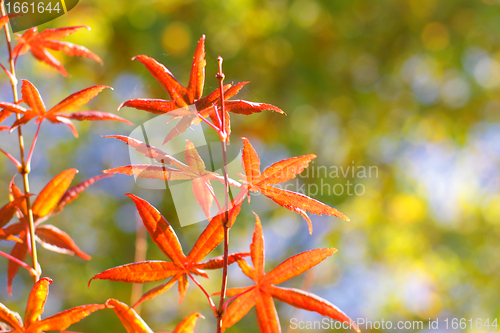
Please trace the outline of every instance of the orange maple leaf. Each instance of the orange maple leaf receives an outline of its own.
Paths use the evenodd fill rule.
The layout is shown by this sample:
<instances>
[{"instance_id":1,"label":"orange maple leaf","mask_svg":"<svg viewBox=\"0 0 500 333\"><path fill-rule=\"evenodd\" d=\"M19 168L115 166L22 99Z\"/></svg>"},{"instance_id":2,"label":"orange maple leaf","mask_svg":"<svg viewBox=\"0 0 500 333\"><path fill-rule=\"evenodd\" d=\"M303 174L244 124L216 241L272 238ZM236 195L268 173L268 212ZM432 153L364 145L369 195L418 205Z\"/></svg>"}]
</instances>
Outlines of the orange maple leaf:
<instances>
[{"instance_id":1,"label":"orange maple leaf","mask_svg":"<svg viewBox=\"0 0 500 333\"><path fill-rule=\"evenodd\" d=\"M170 278L168 282L158 286L145 293L133 307L135 307L145 301L153 298L168 290L178 281L178 286L180 297L179 303L183 301L188 285L188 276L198 285L193 275L209 278L203 269L218 269L223 267L223 255L207 260L201 261L224 240L223 223L226 213L221 213L213 218L199 237L190 253L186 256L173 229L165 218L147 201L132 194L125 194L133 200L145 226L153 241L158 247L171 261L145 261L128 264L109 269L96 275L89 282L89 286L93 279L100 279L130 283L137 283L154 282L165 279ZM229 216L230 226L234 222L241 208L241 201L230 209ZM239 259L250 254L247 253L229 254L229 265Z\"/></svg>"},{"instance_id":2,"label":"orange maple leaf","mask_svg":"<svg viewBox=\"0 0 500 333\"><path fill-rule=\"evenodd\" d=\"M12 125L11 131L18 127L27 123L34 118L38 124L46 119L52 123L61 123L67 125L71 130L74 136L78 138L78 133L74 125L70 120L110 120L122 122L132 125L129 121L113 114L99 111L87 111L67 113L62 113L64 112L76 109L86 104L104 89L110 87L103 85L98 85L82 90L71 95L50 109L46 110L44 103L38 91L34 85L27 80L22 80L23 82L21 90L23 102L31 108L27 109L17 104L12 103L0 102L0 106L7 112L22 114L23 116Z\"/></svg>"},{"instance_id":3,"label":"orange maple leaf","mask_svg":"<svg viewBox=\"0 0 500 333\"><path fill-rule=\"evenodd\" d=\"M47 331L64 331L66 328L88 316L94 312L106 308L105 304L92 304L75 307L58 313L42 320L39 318L43 313L45 304L49 291L49 286L53 281L49 278L41 278L34 286L29 295L25 312L24 323L18 313L10 310L0 302L0 322L4 322L13 329L6 332L20 333L41 333Z\"/></svg>"},{"instance_id":4,"label":"orange maple leaf","mask_svg":"<svg viewBox=\"0 0 500 333\"><path fill-rule=\"evenodd\" d=\"M211 218L210 210L215 196L211 183L212 180L217 180L224 184L224 178L215 172L207 171L203 160L192 142L188 140L186 146L184 157L186 163L181 162L174 157L153 146L144 143L139 140L129 137L117 135L105 136L115 138L125 142L130 146L147 157L163 164L163 165L142 164L123 166L102 171L107 174L120 174L131 175L142 178L159 179L167 181L176 180L191 180L192 191L196 201L202 208L208 220ZM239 183L229 178L230 185L240 187ZM174 167L167 167L164 165L170 165Z\"/></svg>"},{"instance_id":5,"label":"orange maple leaf","mask_svg":"<svg viewBox=\"0 0 500 333\"><path fill-rule=\"evenodd\" d=\"M13 114L13 113L7 110L3 109L1 110L0 111L0 123L2 123L4 121ZM0 131L8 130L12 127L8 126L0 126ZM18 105L22 103L22 100L20 100L16 103L14 104ZM12 75L11 74L8 70L4 69L8 75Z\"/></svg>"},{"instance_id":6,"label":"orange maple leaf","mask_svg":"<svg viewBox=\"0 0 500 333\"><path fill-rule=\"evenodd\" d=\"M248 191L255 192L260 192L280 205L290 210L300 214L307 221L309 228L309 233L312 234L312 223L306 212L310 212L317 215L327 215L339 217L349 222L349 218L337 210L316 200L299 193L270 186L274 184L285 182L292 179L306 168L312 159L316 158L316 155L312 154L294 157L278 162L265 169L263 173L260 172L260 160L254 148L246 138L243 138L244 145L242 158L246 176L244 180Z\"/></svg>"},{"instance_id":7,"label":"orange maple leaf","mask_svg":"<svg viewBox=\"0 0 500 333\"><path fill-rule=\"evenodd\" d=\"M36 240L43 247L51 251L71 255L75 255L85 260L89 260L91 257L82 251L68 234L53 225L42 225L47 219L62 211L65 206L77 198L85 189L96 181L112 175L102 175L88 179L70 188L69 187L74 177L78 171L75 169L68 169L55 176L42 190L37 197L32 206L34 220ZM0 240L13 240L17 242L14 246L11 252L11 256L23 262L30 249L27 235L29 235L27 217L27 209L25 197L12 179L9 187L10 191L10 203L4 206L0 212L0 228L4 227L14 216L18 211L19 222L14 223L0 230ZM19 270L20 266L13 261L9 261L7 273L8 277L8 292L11 293L12 283L14 278Z\"/></svg>"},{"instance_id":8,"label":"orange maple leaf","mask_svg":"<svg viewBox=\"0 0 500 333\"><path fill-rule=\"evenodd\" d=\"M256 220L255 230L250 248L250 255L254 267L249 266L243 258L237 260L238 264L244 273L255 282L255 285L241 288L228 289L226 295L236 297L228 307L223 319L223 331L232 326L242 318L255 306L258 324L261 332L272 333L281 332L278 316L274 305L273 298L289 304L297 308L313 311L336 320L349 324L356 331L360 332L356 325L348 316L335 306L327 301L315 295L298 289L279 287L275 286L305 272L338 251L333 248L317 249L304 252L289 258L268 273L264 272L265 260L263 231L259 217L254 213Z\"/></svg>"},{"instance_id":9,"label":"orange maple leaf","mask_svg":"<svg viewBox=\"0 0 500 333\"><path fill-rule=\"evenodd\" d=\"M21 16L23 15L19 13L11 13L13 14L8 14L0 17L0 31L12 18L16 17ZM2 3L1 1L0 4Z\"/></svg>"},{"instance_id":10,"label":"orange maple leaf","mask_svg":"<svg viewBox=\"0 0 500 333\"><path fill-rule=\"evenodd\" d=\"M218 106L220 109L220 89L216 90L206 97L202 98L205 75L205 36L202 36L198 43L194 56L189 82L187 87L182 86L165 66L154 59L144 55L133 57L144 64L148 70L162 86L171 97L170 101L159 99L134 99L126 101L119 106L118 110L126 106L157 114L166 114L171 115L175 118L181 118L178 123L168 134L164 141L166 143L185 131L194 123L199 123L196 118L209 116L216 127L221 128L216 112ZM273 105L262 103L257 103L241 100L234 100L225 102L226 114L226 128L229 132L229 112L248 115L266 110L270 110L285 114L282 110ZM224 85L224 99L228 99L236 95L247 82L243 82L234 86L230 84ZM196 109L187 108L192 104L196 105Z\"/></svg>"},{"instance_id":11,"label":"orange maple leaf","mask_svg":"<svg viewBox=\"0 0 500 333\"><path fill-rule=\"evenodd\" d=\"M3 16L1 16L0 19L0 31L9 21L9 16L7 15Z\"/></svg>"},{"instance_id":12,"label":"orange maple leaf","mask_svg":"<svg viewBox=\"0 0 500 333\"><path fill-rule=\"evenodd\" d=\"M62 39L76 32L82 28L86 28L90 31L90 27L84 26L75 26L73 27L68 27L52 29L46 29L38 34L38 27L33 27L27 30L23 35L19 35L16 39L18 43L13 50L13 56L17 61L17 57L31 51L31 52L35 58L57 69L64 77L68 75L62 64L46 49L49 49L62 52L70 56L78 56L90 58L100 63L102 63L101 59L88 49L82 46L68 42L61 41L58 39Z\"/></svg>"},{"instance_id":13,"label":"orange maple leaf","mask_svg":"<svg viewBox=\"0 0 500 333\"><path fill-rule=\"evenodd\" d=\"M134 309L123 303L115 299L109 299L106 303L107 308L113 309L128 333L154 333L151 329L147 324L137 313ZM185 318L177 325L173 332L174 333L193 333L197 318L199 317L204 318L202 315L196 312Z\"/></svg>"}]
</instances>

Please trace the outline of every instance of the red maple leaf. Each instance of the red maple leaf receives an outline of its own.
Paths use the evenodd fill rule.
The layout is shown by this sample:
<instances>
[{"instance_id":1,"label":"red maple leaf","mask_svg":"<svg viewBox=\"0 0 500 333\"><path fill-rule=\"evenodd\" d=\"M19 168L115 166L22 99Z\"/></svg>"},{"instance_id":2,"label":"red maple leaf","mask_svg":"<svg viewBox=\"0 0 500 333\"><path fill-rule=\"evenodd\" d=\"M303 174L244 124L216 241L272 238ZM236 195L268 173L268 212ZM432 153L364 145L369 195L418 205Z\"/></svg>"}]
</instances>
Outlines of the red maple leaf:
<instances>
[{"instance_id":1,"label":"red maple leaf","mask_svg":"<svg viewBox=\"0 0 500 333\"><path fill-rule=\"evenodd\" d=\"M271 185L288 181L294 178L297 174L301 173L316 156L312 154L291 158L275 163L260 173L260 160L254 148L246 138L243 138L244 144L242 160L246 175L245 179L247 191L256 192L260 192L280 205L303 216L307 222L309 227L309 233L312 234L312 223L306 212L310 212L317 215L327 215L339 217L349 221L349 218L337 210L316 200L302 194L283 189L276 188Z\"/></svg>"},{"instance_id":2,"label":"red maple leaf","mask_svg":"<svg viewBox=\"0 0 500 333\"><path fill-rule=\"evenodd\" d=\"M19 13L11 13L13 14L9 14L2 16L0 16L0 31L12 18L17 17L23 15Z\"/></svg>"},{"instance_id":3,"label":"red maple leaf","mask_svg":"<svg viewBox=\"0 0 500 333\"><path fill-rule=\"evenodd\" d=\"M9 16L7 15L3 16L1 16L0 19L0 30L2 29L4 25L6 25L9 21Z\"/></svg>"},{"instance_id":4,"label":"red maple leaf","mask_svg":"<svg viewBox=\"0 0 500 333\"><path fill-rule=\"evenodd\" d=\"M109 299L106 303L107 308L113 309L128 333L154 333L151 329L137 313L134 309L123 303L115 299ZM204 318L202 315L196 312L185 318L177 325L173 332L174 333L193 333L197 318Z\"/></svg>"},{"instance_id":5,"label":"red maple leaf","mask_svg":"<svg viewBox=\"0 0 500 333\"><path fill-rule=\"evenodd\" d=\"M264 272L265 260L263 231L259 217L254 213L256 220L255 230L250 248L250 255L254 267L249 266L243 258L237 260L238 264L244 273L255 282L255 285L241 288L235 288L227 290L227 295L237 297L228 307L223 319L223 330L232 326L247 314L251 308L256 307L257 321L261 332L272 333L281 332L279 320L273 300L276 299L298 308L316 312L323 315L350 325L354 329L359 332L359 330L355 324L348 316L335 306L327 301L315 295L298 289L278 287L277 285L303 273L321 262L328 257L338 251L333 248L317 249L304 252L289 258L268 273Z\"/></svg>"},{"instance_id":6,"label":"red maple leaf","mask_svg":"<svg viewBox=\"0 0 500 333\"><path fill-rule=\"evenodd\" d=\"M50 109L46 110L44 103L38 91L34 85L27 80L22 80L23 82L21 90L23 102L31 108L27 109L17 104L12 103L0 102L0 106L7 112L22 114L23 116L12 125L11 131L16 128L29 122L30 120L35 119L37 123L41 123L46 119L52 123L61 123L67 125L71 130L74 136L78 138L78 133L74 125L70 120L110 120L122 122L131 125L129 121L113 114L99 111L85 111L79 112L63 113L69 111L74 110L86 104L104 89L110 87L102 85L95 86L82 90L71 95Z\"/></svg>"},{"instance_id":7,"label":"red maple leaf","mask_svg":"<svg viewBox=\"0 0 500 333\"><path fill-rule=\"evenodd\" d=\"M0 123L2 123L4 121L14 113L4 109L1 110L0 111ZM6 130L10 130L11 127L9 126L0 126L0 131ZM21 98L17 103L14 104L18 105L23 103ZM4 70L9 74L11 73L5 69Z\"/></svg>"},{"instance_id":8,"label":"red maple leaf","mask_svg":"<svg viewBox=\"0 0 500 333\"><path fill-rule=\"evenodd\" d=\"M105 136L107 137L116 138L126 143L137 151L150 158L164 165L144 164L128 165L102 171L109 174L120 174L131 175L142 178L159 179L167 181L176 180L191 180L193 194L197 202L202 208L208 220L211 218L210 211L215 195L211 183L212 179L224 183L224 178L215 172L207 171L204 162L192 142L187 139L186 149L184 154L186 163L181 162L174 157L153 146L144 143L139 140L129 137L117 135ZM229 178L230 186L240 187L239 183ZM166 167L168 165L173 167Z\"/></svg>"},{"instance_id":9,"label":"red maple leaf","mask_svg":"<svg viewBox=\"0 0 500 333\"><path fill-rule=\"evenodd\" d=\"M154 59L144 55L140 55L133 58L140 60L171 97L170 101L159 99L134 99L126 101L119 106L118 110L126 106L157 114L167 114L175 118L181 118L175 127L165 138L164 143L171 140L185 131L194 123L199 123L198 117L210 117L215 127L222 128L216 112L220 106L220 89L216 90L206 97L202 98L205 75L205 36L201 37L194 55L189 83L187 87L182 86L165 66ZM275 106L263 103L257 103L241 100L225 101L225 111L246 115L270 110L285 114L282 110ZM224 99L228 99L236 95L247 82L243 82L233 86L229 84L224 86ZM229 132L229 117L227 113L226 120L226 127ZM195 108L189 107L194 104Z\"/></svg>"},{"instance_id":10,"label":"red maple leaf","mask_svg":"<svg viewBox=\"0 0 500 333\"><path fill-rule=\"evenodd\" d=\"M10 310L0 302L0 321L5 323L13 329L6 332L21 333L42 333L48 331L63 331L73 324L78 322L92 313L107 307L103 304L92 304L75 307L58 313L42 320L40 317L43 313L49 290L49 286L53 281L49 278L41 278L34 286L29 295L25 312L24 323L18 313Z\"/></svg>"},{"instance_id":11,"label":"red maple leaf","mask_svg":"<svg viewBox=\"0 0 500 333\"><path fill-rule=\"evenodd\" d=\"M109 269L96 275L89 282L89 286L93 279L100 279L130 283L156 282L170 277L169 281L145 293L133 307L145 301L153 298L168 290L178 281L178 286L180 298L179 303L183 301L188 285L188 277L200 286L193 276L209 277L203 270L219 269L223 267L223 256L216 257L208 260L201 261L224 240L223 223L226 213L221 213L213 218L199 237L190 253L185 256L176 234L165 218L147 201L132 194L125 194L133 200L145 226L153 241L158 247L171 261L145 261L128 264ZM241 208L241 202L233 206L229 212L229 225L233 224ZM229 265L239 259L250 254L248 253L229 254Z\"/></svg>"},{"instance_id":12,"label":"red maple leaf","mask_svg":"<svg viewBox=\"0 0 500 333\"><path fill-rule=\"evenodd\" d=\"M17 57L31 51L31 52L35 58L55 68L64 76L68 75L63 66L47 49L50 49L56 51L60 51L70 56L78 56L90 58L102 64L102 62L100 58L85 47L72 43L58 40L67 37L82 28L86 28L90 31L90 27L84 26L76 26L72 27L68 27L52 29L46 29L38 34L38 27L33 27L27 30L22 36L20 35L16 39L18 43L13 50L13 56L17 61Z\"/></svg>"},{"instance_id":13,"label":"red maple leaf","mask_svg":"<svg viewBox=\"0 0 500 333\"><path fill-rule=\"evenodd\" d=\"M83 252L79 248L69 235L55 226L51 225L41 224L46 220L63 210L65 206L74 200L89 186L98 180L111 175L103 175L91 178L80 183L73 187L69 188L74 177L78 171L75 169L68 169L55 176L41 191L32 205L32 209L34 220L36 240L42 247L51 251L71 255L75 255L85 260L89 260L90 256ZM0 240L14 240L16 243L11 252L11 256L23 262L27 254L31 252L30 245L28 238L29 233L28 229L26 200L21 191L15 184L13 179L10 184L10 202L0 210L0 228L4 227L14 216L17 210L20 220L0 230ZM8 277L8 291L10 295L13 280L19 270L20 266L13 261L9 261L7 273Z\"/></svg>"}]
</instances>

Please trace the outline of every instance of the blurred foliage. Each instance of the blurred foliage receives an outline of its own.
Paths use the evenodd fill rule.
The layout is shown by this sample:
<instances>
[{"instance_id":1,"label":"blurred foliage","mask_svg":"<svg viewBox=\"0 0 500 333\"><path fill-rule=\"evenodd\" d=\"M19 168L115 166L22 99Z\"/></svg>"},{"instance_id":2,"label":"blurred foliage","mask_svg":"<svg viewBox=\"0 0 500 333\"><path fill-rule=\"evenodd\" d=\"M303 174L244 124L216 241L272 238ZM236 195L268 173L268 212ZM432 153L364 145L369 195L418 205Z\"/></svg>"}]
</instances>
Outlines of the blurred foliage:
<instances>
[{"instance_id":1,"label":"blurred foliage","mask_svg":"<svg viewBox=\"0 0 500 333\"><path fill-rule=\"evenodd\" d=\"M287 112L287 117L269 113L232 118L233 136L249 136L266 166L284 157L313 153L319 155L308 174L300 178L310 195L339 209L351 218L351 222L313 216L315 232L310 237L301 218L265 200L247 203L231 234L231 251L247 249L253 225L251 210L259 210L268 244L268 267L297 252L323 246L335 246L340 252L315 269L313 291L340 307L353 318L376 320L425 320L432 318L500 318L500 246L500 114L500 2L494 0L472 1L410 0L406 1L256 0L172 0L166 1L82 0L71 12L39 28L86 24L93 29L72 35L68 40L87 46L104 60L104 67L90 61L58 55L71 75L68 79L26 55L18 60L18 77L31 79L51 106L65 95L94 84L109 84L116 90L103 93L89 105L92 109L112 112L123 100L140 97L167 98L166 94L140 63L129 60L137 54L146 54L165 64L183 84L188 80L192 53L201 34L207 35L207 69L206 94L216 88L217 55L223 55L227 81L252 81L242 92L242 98L275 104ZM134 261L135 223L133 206L123 193L130 191L152 202L172 222L183 244L189 249L204 223L180 228L169 193L135 188L132 177L118 176L95 185L52 221L66 230L94 258L89 262L40 250L43 275L54 278L46 314L89 302L102 302L111 297L130 303L130 285L96 280L89 289L85 288L89 278L103 269ZM128 149L122 144L99 137L104 134L128 134L132 129L123 124L101 123L80 123L80 139L74 139L65 127L44 125L33 161L32 187L35 192L63 168L78 167L80 180L100 173L101 169L128 164ZM200 291L192 285L183 304L178 305L176 291L167 293L143 306L144 317L155 330L172 329L181 318L196 310L207 314L211 313ZM73 331L100 332L120 332L118 321L109 309L72 327ZM15 282L13 298L5 295L6 275L0 273L0 298L10 307L20 311L32 283L25 271ZM321 320L321 316L279 305L278 310L284 332L291 316L305 320ZM7 201L7 185L16 170L1 156L0 202ZM125 108L119 114L138 125L151 118L147 113ZM255 332L257 328L252 312L232 332ZM3 149L16 152L16 138L4 132L0 135ZM236 266L230 269L231 287L248 283ZM215 324L209 314L199 323L198 332L211 332ZM6 101L12 100L6 78L0 82L0 98ZM217 271L206 284L209 291L218 290L220 277ZM149 247L147 259L163 259L156 247ZM359 167L374 167L371 177L358 174ZM301 276L290 281L290 286L310 285ZM5 42L1 40L1 57L5 60ZM2 243L0 249L8 250L12 244ZM356 184L359 195L351 194Z\"/></svg>"}]
</instances>

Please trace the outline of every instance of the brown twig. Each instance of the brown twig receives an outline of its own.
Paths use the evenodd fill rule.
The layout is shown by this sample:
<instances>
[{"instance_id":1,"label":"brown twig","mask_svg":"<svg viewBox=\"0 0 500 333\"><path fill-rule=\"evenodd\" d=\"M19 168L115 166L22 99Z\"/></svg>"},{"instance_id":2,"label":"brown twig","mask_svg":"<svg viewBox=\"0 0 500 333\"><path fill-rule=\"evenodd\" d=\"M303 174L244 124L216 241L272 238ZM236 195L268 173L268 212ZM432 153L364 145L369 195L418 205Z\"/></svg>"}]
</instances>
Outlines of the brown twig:
<instances>
[{"instance_id":1,"label":"brown twig","mask_svg":"<svg viewBox=\"0 0 500 333\"><path fill-rule=\"evenodd\" d=\"M38 281L40 272L38 263L36 246L34 220L30 197L29 198L30 188L29 179L28 175L30 171L30 167L26 164L25 155L25 151L24 138L22 132L21 126L17 127L18 133L18 137L20 152L20 158L21 166L18 171L22 175L24 188L24 193L26 196L26 201L28 216L29 237L31 246L32 266L37 273L38 274L32 276L35 283ZM12 43L9 26L7 23L4 27L9 57L10 70L11 74L9 77L12 87L14 101L16 104L19 100L17 89L17 83L14 60L12 56ZM2 16L6 15L4 4L3 0L0 3L0 11ZM21 115L16 112L16 119L20 119Z\"/></svg>"},{"instance_id":2,"label":"brown twig","mask_svg":"<svg viewBox=\"0 0 500 333\"><path fill-rule=\"evenodd\" d=\"M223 87L224 75L222 69L223 58L219 56L218 59L219 70L217 74L217 78L219 82L221 111L221 116L222 142L223 168L225 191L225 214L223 227L224 229L224 248L223 271L220 299L218 310L217 323L217 333L222 333L222 319L224 315L224 304L226 293L227 281L229 242L229 227L228 223L229 219L229 186L227 166L227 142L228 138L226 126L226 114L224 100L224 92Z\"/></svg>"}]
</instances>

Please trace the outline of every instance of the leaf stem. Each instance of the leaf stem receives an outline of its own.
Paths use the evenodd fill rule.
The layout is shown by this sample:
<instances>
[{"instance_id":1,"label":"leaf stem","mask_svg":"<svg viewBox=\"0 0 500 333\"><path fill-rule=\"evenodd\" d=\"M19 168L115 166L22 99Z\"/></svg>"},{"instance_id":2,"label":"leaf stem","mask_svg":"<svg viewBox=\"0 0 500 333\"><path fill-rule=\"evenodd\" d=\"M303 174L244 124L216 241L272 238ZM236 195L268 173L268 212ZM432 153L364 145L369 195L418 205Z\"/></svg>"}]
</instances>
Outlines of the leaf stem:
<instances>
[{"instance_id":1,"label":"leaf stem","mask_svg":"<svg viewBox=\"0 0 500 333\"><path fill-rule=\"evenodd\" d=\"M217 207L218 207L219 213L222 213L222 209L218 200L214 192L212 187L206 182L204 182L205 185L208 190L216 203Z\"/></svg>"},{"instance_id":2,"label":"leaf stem","mask_svg":"<svg viewBox=\"0 0 500 333\"><path fill-rule=\"evenodd\" d=\"M222 143L223 171L225 187L225 207L224 205L225 212L223 228L224 228L224 249L223 268L223 272L217 320L217 333L222 333L222 319L224 315L224 300L225 302L228 274L229 232L229 228L228 224L229 218L229 186L227 164L227 143L228 139L226 125L226 114L224 100L224 91L223 87L224 75L222 68L223 58L219 55L218 62L219 70L217 74L217 78L219 82L221 111L222 115L221 119Z\"/></svg>"},{"instance_id":3,"label":"leaf stem","mask_svg":"<svg viewBox=\"0 0 500 333\"><path fill-rule=\"evenodd\" d=\"M34 269L24 262L2 251L0 251L0 255L3 256L29 271L31 275L36 275L36 273L34 270Z\"/></svg>"},{"instance_id":4,"label":"leaf stem","mask_svg":"<svg viewBox=\"0 0 500 333\"><path fill-rule=\"evenodd\" d=\"M33 139L28 156L26 163L26 164L29 170L30 169L31 161L34 150L38 137L40 129L42 122L40 121L37 128L36 133Z\"/></svg>"},{"instance_id":5,"label":"leaf stem","mask_svg":"<svg viewBox=\"0 0 500 333\"><path fill-rule=\"evenodd\" d=\"M29 195L30 189L29 179L28 175L30 171L29 166L26 165L24 139L22 132L21 126L17 127L18 133L18 137L20 152L21 167L18 172L22 175L24 188L24 193L26 196L26 201L28 216L30 240L32 251L32 266L36 273L37 274L33 274L33 280L35 284L38 281L39 277L38 263L36 247L35 232L34 220L30 197ZM19 100L17 89L17 83L14 60L12 56L12 42L10 32L10 28L8 24L4 26L9 58L10 70L11 74L9 77L12 87L14 101L16 104ZM0 11L2 16L6 16L6 13L3 0L0 3ZM20 119L20 114L16 113L16 120Z\"/></svg>"},{"instance_id":6,"label":"leaf stem","mask_svg":"<svg viewBox=\"0 0 500 333\"><path fill-rule=\"evenodd\" d=\"M21 163L14 157L13 156L2 149L0 147L0 152L2 153L14 163L18 169L21 169L22 167Z\"/></svg>"},{"instance_id":7,"label":"leaf stem","mask_svg":"<svg viewBox=\"0 0 500 333\"><path fill-rule=\"evenodd\" d=\"M216 314L218 311L212 299L208 293L198 281L193 277L191 273L188 273L188 275L196 285L200 288L207 298L209 302L210 307L211 307L214 314Z\"/></svg>"},{"instance_id":8,"label":"leaf stem","mask_svg":"<svg viewBox=\"0 0 500 333\"><path fill-rule=\"evenodd\" d=\"M218 133L220 133L220 129L218 128L213 124L206 119L204 117L199 114L198 113L198 118L204 122L208 125ZM214 111L217 112L217 111L218 110Z\"/></svg>"},{"instance_id":9,"label":"leaf stem","mask_svg":"<svg viewBox=\"0 0 500 333\"><path fill-rule=\"evenodd\" d=\"M227 300L224 304L224 310L228 307L231 302L235 300L239 297L255 289L253 288L248 288L247 290L234 296Z\"/></svg>"}]
</instances>

